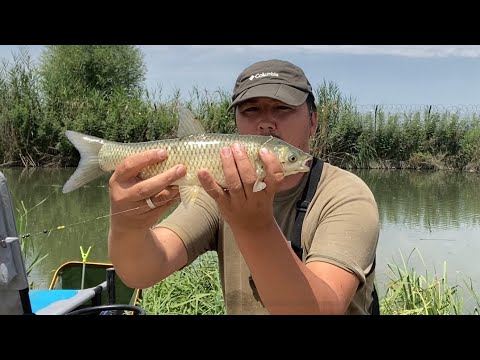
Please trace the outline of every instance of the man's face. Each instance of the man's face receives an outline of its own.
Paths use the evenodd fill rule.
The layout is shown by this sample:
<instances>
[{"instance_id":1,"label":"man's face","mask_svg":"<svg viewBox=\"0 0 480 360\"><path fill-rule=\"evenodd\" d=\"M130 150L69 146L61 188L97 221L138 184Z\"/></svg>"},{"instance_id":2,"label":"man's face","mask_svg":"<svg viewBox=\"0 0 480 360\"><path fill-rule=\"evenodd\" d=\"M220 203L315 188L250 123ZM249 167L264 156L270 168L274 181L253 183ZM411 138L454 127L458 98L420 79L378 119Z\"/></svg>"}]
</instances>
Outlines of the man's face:
<instances>
[{"instance_id":1,"label":"man's face","mask_svg":"<svg viewBox=\"0 0 480 360\"><path fill-rule=\"evenodd\" d=\"M256 135L271 135L281 139L307 152L309 151L309 140L310 136L314 135L317 125L317 115L315 112L311 114L305 101L301 106L292 106L271 98L263 97L258 97L247 100L238 104L236 108L236 123L239 133L243 135L251 134Z\"/></svg>"}]
</instances>

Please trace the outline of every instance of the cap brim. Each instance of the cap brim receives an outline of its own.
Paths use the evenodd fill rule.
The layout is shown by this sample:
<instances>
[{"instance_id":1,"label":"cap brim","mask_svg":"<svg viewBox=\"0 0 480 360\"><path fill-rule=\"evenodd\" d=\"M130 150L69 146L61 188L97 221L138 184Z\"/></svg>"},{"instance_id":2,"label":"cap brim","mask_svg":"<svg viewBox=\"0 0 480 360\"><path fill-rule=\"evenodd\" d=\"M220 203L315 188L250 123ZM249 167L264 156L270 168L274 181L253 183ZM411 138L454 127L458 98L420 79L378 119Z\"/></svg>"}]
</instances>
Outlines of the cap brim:
<instances>
[{"instance_id":1,"label":"cap brim","mask_svg":"<svg viewBox=\"0 0 480 360\"><path fill-rule=\"evenodd\" d=\"M228 111L239 103L247 100L252 98L261 97L266 97L275 99L283 102L289 105L294 106L299 106L306 100L308 93L293 87L289 86L285 84L261 84L247 89L238 96L232 103L229 107Z\"/></svg>"}]
</instances>

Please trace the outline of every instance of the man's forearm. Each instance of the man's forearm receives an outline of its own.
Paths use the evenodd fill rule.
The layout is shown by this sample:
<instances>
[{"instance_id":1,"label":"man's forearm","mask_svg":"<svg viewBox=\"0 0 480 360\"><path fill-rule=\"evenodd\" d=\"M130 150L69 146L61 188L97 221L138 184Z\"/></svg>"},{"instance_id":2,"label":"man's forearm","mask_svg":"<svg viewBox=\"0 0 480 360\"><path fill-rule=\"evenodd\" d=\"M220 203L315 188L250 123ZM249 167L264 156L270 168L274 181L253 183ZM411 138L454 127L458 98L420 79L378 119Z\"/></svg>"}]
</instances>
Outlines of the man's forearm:
<instances>
[{"instance_id":1,"label":"man's forearm","mask_svg":"<svg viewBox=\"0 0 480 360\"><path fill-rule=\"evenodd\" d=\"M271 314L324 314L335 313L337 306L337 297L333 290L306 267L297 257L286 240L277 224L274 221L271 225L255 230L242 228L233 230L238 245L252 273L257 289L264 304Z\"/></svg>"},{"instance_id":2,"label":"man's forearm","mask_svg":"<svg viewBox=\"0 0 480 360\"><path fill-rule=\"evenodd\" d=\"M143 232L137 230L133 231L116 231L111 228L109 232L108 245L109 256L114 266L116 271L126 285L135 288L145 288L153 285L158 281L154 269L158 268L163 256L161 251L155 243L152 237L153 235L151 230L147 229Z\"/></svg>"}]
</instances>

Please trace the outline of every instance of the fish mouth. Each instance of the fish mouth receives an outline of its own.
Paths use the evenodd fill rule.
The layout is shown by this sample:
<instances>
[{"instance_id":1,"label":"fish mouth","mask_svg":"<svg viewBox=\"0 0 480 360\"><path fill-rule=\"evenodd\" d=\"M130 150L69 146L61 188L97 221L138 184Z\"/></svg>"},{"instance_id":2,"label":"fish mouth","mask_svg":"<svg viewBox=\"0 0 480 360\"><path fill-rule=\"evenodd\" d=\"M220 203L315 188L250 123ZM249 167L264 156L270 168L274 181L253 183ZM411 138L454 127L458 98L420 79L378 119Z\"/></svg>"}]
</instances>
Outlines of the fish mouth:
<instances>
[{"instance_id":1,"label":"fish mouth","mask_svg":"<svg viewBox=\"0 0 480 360\"><path fill-rule=\"evenodd\" d=\"M313 155L309 155L302 163L300 167L300 171L305 172L307 172L311 170L311 162L313 159Z\"/></svg>"},{"instance_id":2,"label":"fish mouth","mask_svg":"<svg viewBox=\"0 0 480 360\"><path fill-rule=\"evenodd\" d=\"M313 156L309 156L302 162L300 166L297 167L293 170L286 170L284 173L285 176L291 175L296 173L309 172L311 169L312 168L308 165L306 164L309 163L313 158Z\"/></svg>"},{"instance_id":3,"label":"fish mouth","mask_svg":"<svg viewBox=\"0 0 480 360\"><path fill-rule=\"evenodd\" d=\"M311 158L306 159L302 164L298 170L301 172L309 172L311 168L310 164L309 164L313 158L314 157L309 157ZM308 166L307 164L308 162Z\"/></svg>"}]
</instances>

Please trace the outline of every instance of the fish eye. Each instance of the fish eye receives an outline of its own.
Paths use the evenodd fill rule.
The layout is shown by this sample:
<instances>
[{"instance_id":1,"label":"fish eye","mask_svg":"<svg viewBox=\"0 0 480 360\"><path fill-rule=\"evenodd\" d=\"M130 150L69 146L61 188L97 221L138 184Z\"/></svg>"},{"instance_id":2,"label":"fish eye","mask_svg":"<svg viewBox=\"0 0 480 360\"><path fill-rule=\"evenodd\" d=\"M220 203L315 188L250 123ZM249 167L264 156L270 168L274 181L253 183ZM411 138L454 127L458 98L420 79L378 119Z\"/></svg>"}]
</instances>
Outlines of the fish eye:
<instances>
[{"instance_id":1,"label":"fish eye","mask_svg":"<svg viewBox=\"0 0 480 360\"><path fill-rule=\"evenodd\" d=\"M290 154L288 158L289 162L293 163L294 162L298 159L297 158L294 154Z\"/></svg>"}]
</instances>

